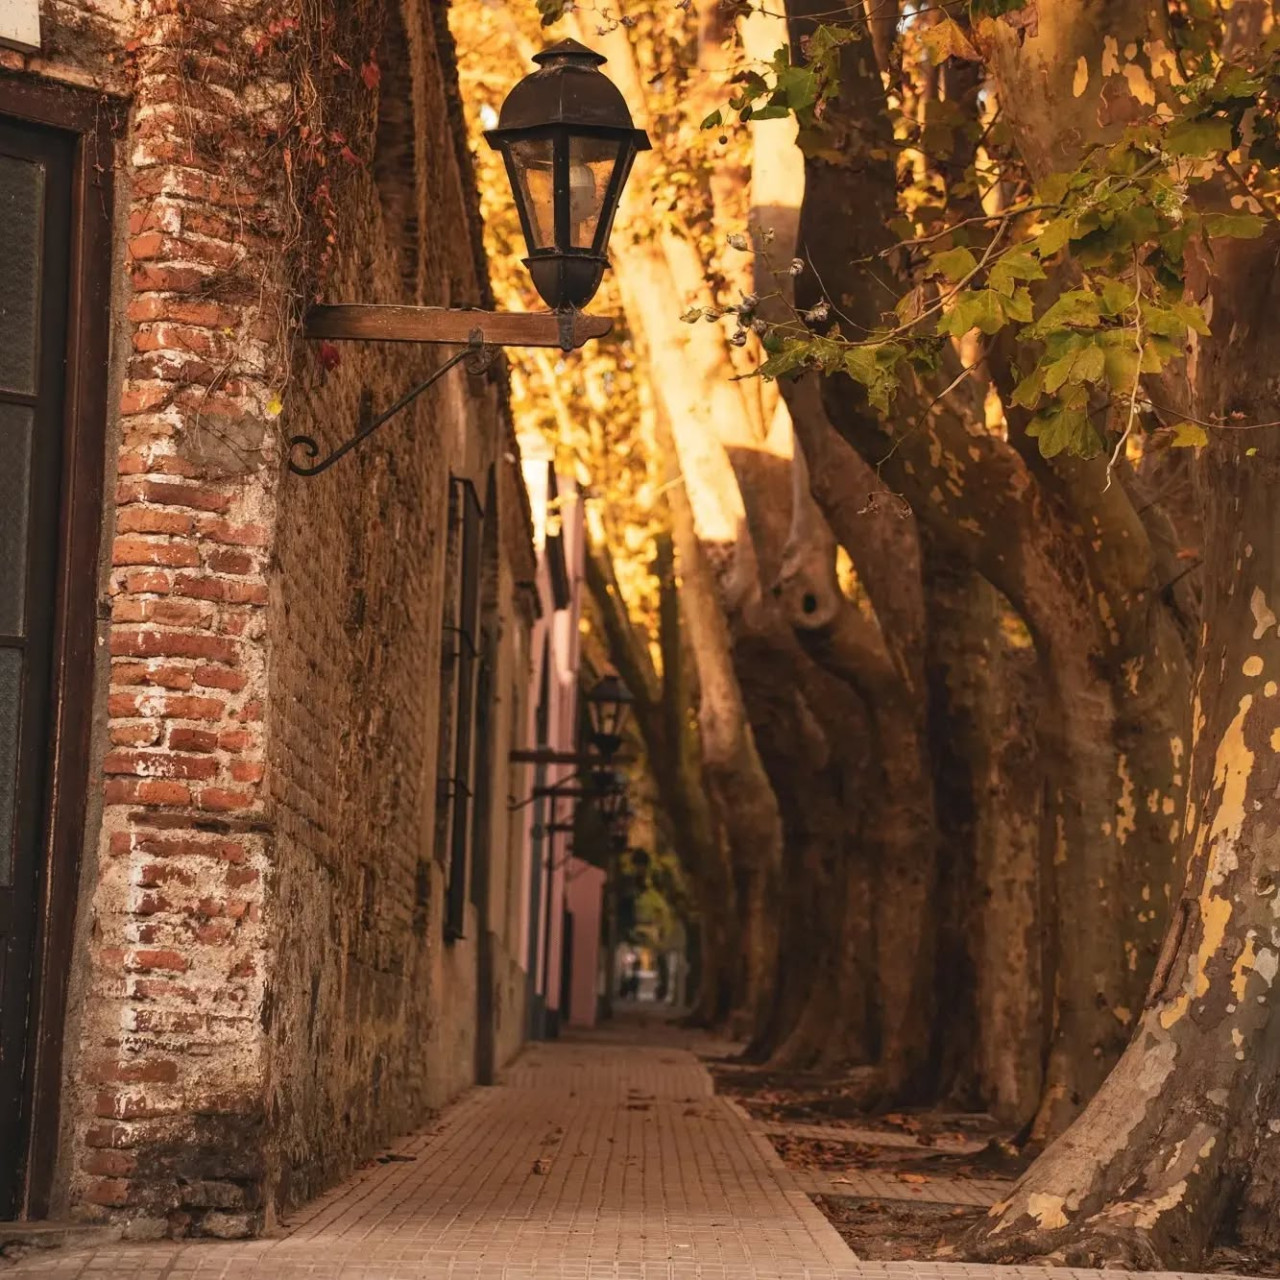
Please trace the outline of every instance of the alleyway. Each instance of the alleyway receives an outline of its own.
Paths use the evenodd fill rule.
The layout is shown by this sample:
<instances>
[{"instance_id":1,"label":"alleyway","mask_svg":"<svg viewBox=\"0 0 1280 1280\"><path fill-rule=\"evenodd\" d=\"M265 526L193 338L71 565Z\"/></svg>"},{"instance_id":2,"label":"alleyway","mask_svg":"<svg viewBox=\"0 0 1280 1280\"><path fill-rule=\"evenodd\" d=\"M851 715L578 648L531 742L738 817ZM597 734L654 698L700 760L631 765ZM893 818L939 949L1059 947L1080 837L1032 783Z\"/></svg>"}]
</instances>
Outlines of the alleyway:
<instances>
[{"instance_id":1,"label":"alleyway","mask_svg":"<svg viewBox=\"0 0 1280 1280\"><path fill-rule=\"evenodd\" d=\"M267 1241L127 1244L29 1257L7 1273L73 1280L290 1280L409 1280L413 1278L628 1280L828 1280L915 1275L946 1280L997 1275L996 1268L929 1264L859 1264L762 1137L753 1134L734 1107L711 1092L711 1081L683 1034L659 1025L625 1024L610 1031L529 1048L496 1088L473 1090L434 1127L398 1144L387 1156L292 1217L281 1236ZM1003 1275L1066 1278L1094 1273L1005 1268Z\"/></svg>"}]
</instances>

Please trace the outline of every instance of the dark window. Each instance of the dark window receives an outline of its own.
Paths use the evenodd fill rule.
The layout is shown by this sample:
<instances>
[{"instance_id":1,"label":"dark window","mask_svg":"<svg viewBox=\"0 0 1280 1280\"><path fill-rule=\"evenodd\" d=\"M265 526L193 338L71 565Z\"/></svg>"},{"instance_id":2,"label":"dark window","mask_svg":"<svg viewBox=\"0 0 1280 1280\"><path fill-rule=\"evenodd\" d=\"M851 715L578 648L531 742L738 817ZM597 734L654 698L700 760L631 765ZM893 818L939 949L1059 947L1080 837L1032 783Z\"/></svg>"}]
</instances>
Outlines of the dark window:
<instances>
[{"instance_id":1,"label":"dark window","mask_svg":"<svg viewBox=\"0 0 1280 1280\"><path fill-rule=\"evenodd\" d=\"M437 829L437 856L448 864L445 936L452 940L463 936L473 809L474 775L473 727L475 712L481 589L481 557L484 514L473 484L456 477L452 483L447 579L453 588L446 593L449 604L444 630L441 700L441 769Z\"/></svg>"},{"instance_id":2,"label":"dark window","mask_svg":"<svg viewBox=\"0 0 1280 1280\"><path fill-rule=\"evenodd\" d=\"M71 214L72 135L5 122L0 123L0 1219L15 1216L22 1172L10 1159L22 1152L28 1082L25 1078L35 984L36 935L45 858L46 791L61 511Z\"/></svg>"}]
</instances>

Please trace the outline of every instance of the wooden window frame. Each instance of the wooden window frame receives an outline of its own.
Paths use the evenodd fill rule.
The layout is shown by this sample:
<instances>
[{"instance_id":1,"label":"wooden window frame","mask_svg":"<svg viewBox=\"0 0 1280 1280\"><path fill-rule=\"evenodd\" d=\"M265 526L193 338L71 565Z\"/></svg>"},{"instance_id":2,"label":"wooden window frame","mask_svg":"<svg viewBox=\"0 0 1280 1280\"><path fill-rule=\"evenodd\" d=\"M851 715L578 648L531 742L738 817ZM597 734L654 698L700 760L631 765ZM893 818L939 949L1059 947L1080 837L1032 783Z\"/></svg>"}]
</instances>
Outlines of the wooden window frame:
<instances>
[{"instance_id":1,"label":"wooden window frame","mask_svg":"<svg viewBox=\"0 0 1280 1280\"><path fill-rule=\"evenodd\" d=\"M74 136L64 429L55 594L43 875L37 890L38 918L32 977L32 1026L24 1074L26 1159L20 1210L25 1219L48 1216L59 1144L62 1063L69 977L73 956L89 785L92 716L84 713L93 701L108 416L115 148L127 118L123 103L99 93L0 72L0 117L61 130Z\"/></svg>"}]
</instances>

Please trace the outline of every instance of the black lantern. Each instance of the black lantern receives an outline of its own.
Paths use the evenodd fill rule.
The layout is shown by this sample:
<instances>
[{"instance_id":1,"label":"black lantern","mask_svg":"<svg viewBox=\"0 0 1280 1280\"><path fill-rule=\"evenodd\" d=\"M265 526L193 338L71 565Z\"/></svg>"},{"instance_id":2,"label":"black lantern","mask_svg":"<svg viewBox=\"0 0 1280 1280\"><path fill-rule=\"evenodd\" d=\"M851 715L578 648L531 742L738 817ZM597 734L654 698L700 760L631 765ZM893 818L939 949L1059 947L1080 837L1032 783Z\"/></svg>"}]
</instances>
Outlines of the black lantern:
<instances>
[{"instance_id":1,"label":"black lantern","mask_svg":"<svg viewBox=\"0 0 1280 1280\"><path fill-rule=\"evenodd\" d=\"M617 753L622 744L622 733L633 697L628 688L617 675L611 674L602 678L585 697L591 722L592 740L602 758L607 760Z\"/></svg>"},{"instance_id":2,"label":"black lantern","mask_svg":"<svg viewBox=\"0 0 1280 1280\"><path fill-rule=\"evenodd\" d=\"M623 785L609 789L598 802L598 807L606 824L612 828L619 826L625 821L629 821L629 806L624 780Z\"/></svg>"},{"instance_id":3,"label":"black lantern","mask_svg":"<svg viewBox=\"0 0 1280 1280\"><path fill-rule=\"evenodd\" d=\"M651 146L645 131L635 129L622 93L597 69L607 59L568 38L533 56L540 69L519 81L502 104L498 127L484 134L490 145L503 153L529 253L525 261L539 294L554 311L584 307L596 293L608 261L605 250L620 197L636 153Z\"/></svg>"}]
</instances>

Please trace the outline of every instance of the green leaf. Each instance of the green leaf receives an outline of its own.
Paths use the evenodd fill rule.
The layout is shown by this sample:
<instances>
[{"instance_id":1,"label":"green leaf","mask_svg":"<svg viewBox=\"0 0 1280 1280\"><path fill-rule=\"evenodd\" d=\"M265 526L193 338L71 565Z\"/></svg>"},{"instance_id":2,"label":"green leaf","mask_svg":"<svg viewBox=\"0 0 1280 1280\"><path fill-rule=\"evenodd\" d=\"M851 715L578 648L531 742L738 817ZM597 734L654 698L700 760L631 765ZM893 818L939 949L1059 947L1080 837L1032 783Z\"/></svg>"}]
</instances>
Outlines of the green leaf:
<instances>
[{"instance_id":1,"label":"green leaf","mask_svg":"<svg viewBox=\"0 0 1280 1280\"><path fill-rule=\"evenodd\" d=\"M1038 367L1019 382L1012 392L1011 399L1013 404L1030 409L1034 408L1038 402L1043 391L1045 379L1045 371L1042 367Z\"/></svg>"},{"instance_id":2,"label":"green leaf","mask_svg":"<svg viewBox=\"0 0 1280 1280\"><path fill-rule=\"evenodd\" d=\"M1066 172L1056 172L1045 177L1038 185L1037 189L1040 200L1048 204L1055 204L1061 202L1070 188L1072 175Z\"/></svg>"},{"instance_id":3,"label":"green leaf","mask_svg":"<svg viewBox=\"0 0 1280 1280\"><path fill-rule=\"evenodd\" d=\"M960 281L976 269L977 261L971 250L966 247L961 246L934 254L931 258L931 273L941 273L952 283Z\"/></svg>"},{"instance_id":4,"label":"green leaf","mask_svg":"<svg viewBox=\"0 0 1280 1280\"><path fill-rule=\"evenodd\" d=\"M1181 300L1174 303L1171 309L1176 316L1181 319L1187 328L1202 336L1208 336L1211 331L1202 309L1198 304Z\"/></svg>"},{"instance_id":5,"label":"green leaf","mask_svg":"<svg viewBox=\"0 0 1280 1280\"><path fill-rule=\"evenodd\" d=\"M843 366L848 375L866 388L870 403L883 412L889 409L891 396L898 384L892 368L904 350L897 344L876 344L851 347L844 353Z\"/></svg>"},{"instance_id":6,"label":"green leaf","mask_svg":"<svg viewBox=\"0 0 1280 1280\"><path fill-rule=\"evenodd\" d=\"M952 57L970 61L980 61L979 55L961 27L952 18L945 18L925 31L922 42L932 64L937 65Z\"/></svg>"},{"instance_id":7,"label":"green leaf","mask_svg":"<svg viewBox=\"0 0 1280 1280\"><path fill-rule=\"evenodd\" d=\"M1045 312L1030 330L1030 337L1044 337L1053 330L1068 327L1097 327L1100 322L1099 298L1091 290L1068 290L1063 293Z\"/></svg>"},{"instance_id":8,"label":"green leaf","mask_svg":"<svg viewBox=\"0 0 1280 1280\"><path fill-rule=\"evenodd\" d=\"M1132 308L1136 299L1136 290L1132 283L1107 277L1101 281L1099 288L1102 315L1111 316L1120 315Z\"/></svg>"},{"instance_id":9,"label":"green leaf","mask_svg":"<svg viewBox=\"0 0 1280 1280\"><path fill-rule=\"evenodd\" d=\"M775 378L797 370L805 364L810 351L810 344L802 339L789 339L784 341L780 349L756 369L759 375L766 378Z\"/></svg>"},{"instance_id":10,"label":"green leaf","mask_svg":"<svg viewBox=\"0 0 1280 1280\"><path fill-rule=\"evenodd\" d=\"M1033 301L1029 290L1024 286L1020 286L1014 291L1013 296L1003 299L1003 306L1006 316L1009 320L1021 323L1029 323L1033 320L1034 314Z\"/></svg>"},{"instance_id":11,"label":"green leaf","mask_svg":"<svg viewBox=\"0 0 1280 1280\"><path fill-rule=\"evenodd\" d=\"M1205 213L1202 220L1204 229L1209 236L1251 239L1259 237L1267 227L1267 220L1261 216L1249 213L1239 214Z\"/></svg>"},{"instance_id":12,"label":"green leaf","mask_svg":"<svg viewBox=\"0 0 1280 1280\"><path fill-rule=\"evenodd\" d=\"M1103 377L1105 366L1104 350L1091 342L1078 342L1066 353L1047 367L1044 374L1044 389L1051 393L1057 392L1066 383L1097 382Z\"/></svg>"},{"instance_id":13,"label":"green leaf","mask_svg":"<svg viewBox=\"0 0 1280 1280\"><path fill-rule=\"evenodd\" d=\"M991 287L1006 296L1012 296L1017 281L1046 279L1045 273L1040 264L1030 251L1023 247L1016 247L1005 252L992 267L988 276L988 282Z\"/></svg>"},{"instance_id":14,"label":"green leaf","mask_svg":"<svg viewBox=\"0 0 1280 1280\"><path fill-rule=\"evenodd\" d=\"M1132 330L1112 330L1104 335L1104 373L1107 383L1117 391L1131 391L1139 370L1139 356Z\"/></svg>"},{"instance_id":15,"label":"green leaf","mask_svg":"<svg viewBox=\"0 0 1280 1280\"><path fill-rule=\"evenodd\" d=\"M1048 459L1066 453L1086 458L1096 456L1101 449L1101 443L1084 409L1058 400L1047 411L1037 414L1027 425L1027 435L1037 439L1041 454Z\"/></svg>"},{"instance_id":16,"label":"green leaf","mask_svg":"<svg viewBox=\"0 0 1280 1280\"><path fill-rule=\"evenodd\" d=\"M959 295L950 311L943 317L938 326L938 333L949 333L956 337L962 337L974 327L987 334L994 334L1005 324L1005 316L999 295L990 289L964 291Z\"/></svg>"},{"instance_id":17,"label":"green leaf","mask_svg":"<svg viewBox=\"0 0 1280 1280\"><path fill-rule=\"evenodd\" d=\"M1073 216L1065 215L1054 219L1047 223L1034 242L1033 249L1041 259L1051 257L1067 245L1075 230L1075 221Z\"/></svg>"},{"instance_id":18,"label":"green leaf","mask_svg":"<svg viewBox=\"0 0 1280 1280\"><path fill-rule=\"evenodd\" d=\"M1184 421L1174 425L1172 447L1182 448L1203 446L1209 444L1209 437L1207 431L1198 424Z\"/></svg>"},{"instance_id":19,"label":"green leaf","mask_svg":"<svg viewBox=\"0 0 1280 1280\"><path fill-rule=\"evenodd\" d=\"M1143 373L1160 373L1169 361L1179 358L1184 354L1182 342L1163 335L1152 335L1144 342L1140 367Z\"/></svg>"},{"instance_id":20,"label":"green leaf","mask_svg":"<svg viewBox=\"0 0 1280 1280\"><path fill-rule=\"evenodd\" d=\"M1146 333L1183 341L1189 328L1194 327L1199 331L1205 328L1203 316L1197 307L1193 309L1186 304L1164 306L1144 300L1141 306L1142 322Z\"/></svg>"},{"instance_id":21,"label":"green leaf","mask_svg":"<svg viewBox=\"0 0 1280 1280\"><path fill-rule=\"evenodd\" d=\"M1199 119L1179 121L1171 126L1165 137L1165 150L1172 155L1202 157L1218 152L1229 151L1233 144L1231 123L1220 116Z\"/></svg>"},{"instance_id":22,"label":"green leaf","mask_svg":"<svg viewBox=\"0 0 1280 1280\"><path fill-rule=\"evenodd\" d=\"M550 25L559 20L563 15L565 6L563 0L536 0L536 6L541 16L541 24L545 26Z\"/></svg>"},{"instance_id":23,"label":"green leaf","mask_svg":"<svg viewBox=\"0 0 1280 1280\"><path fill-rule=\"evenodd\" d=\"M818 95L818 81L814 71L807 67L789 67L779 72L772 102L786 105L798 113L811 109L815 105Z\"/></svg>"},{"instance_id":24,"label":"green leaf","mask_svg":"<svg viewBox=\"0 0 1280 1280\"><path fill-rule=\"evenodd\" d=\"M722 126L723 120L721 109L717 109L711 113L701 122L700 129L707 130Z\"/></svg>"}]
</instances>

